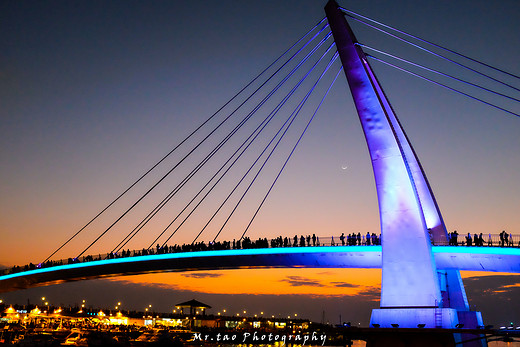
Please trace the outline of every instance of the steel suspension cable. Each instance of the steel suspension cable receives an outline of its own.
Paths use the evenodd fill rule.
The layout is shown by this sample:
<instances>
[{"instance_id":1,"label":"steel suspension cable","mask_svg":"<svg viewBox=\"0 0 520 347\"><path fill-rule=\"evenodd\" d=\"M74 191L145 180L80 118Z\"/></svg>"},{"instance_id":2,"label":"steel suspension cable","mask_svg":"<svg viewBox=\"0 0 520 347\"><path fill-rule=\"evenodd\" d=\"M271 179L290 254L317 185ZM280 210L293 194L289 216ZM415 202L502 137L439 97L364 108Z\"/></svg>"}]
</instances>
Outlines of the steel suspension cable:
<instances>
[{"instance_id":1,"label":"steel suspension cable","mask_svg":"<svg viewBox=\"0 0 520 347\"><path fill-rule=\"evenodd\" d=\"M204 190L211 182L226 166L241 149L242 149L241 153L239 154L222 174L218 180L213 185L200 200L169 237L162 245L163 248L171 238L197 209L223 178L246 151L274 117L275 113L271 113L263 121L243 143L208 181L184 208L151 244L150 248L169 228L191 204ZM241 148L248 142L249 142L243 149Z\"/></svg>"},{"instance_id":2,"label":"steel suspension cable","mask_svg":"<svg viewBox=\"0 0 520 347\"><path fill-rule=\"evenodd\" d=\"M367 54L366 56L377 61L399 70L405 72L414 76L432 83L437 85L475 100L500 110L518 117L520 117L520 114L514 112L501 107L466 93L460 91L454 88L450 87L446 85L430 79L426 77L416 73L410 71L385 61L381 59Z\"/></svg>"},{"instance_id":3,"label":"steel suspension cable","mask_svg":"<svg viewBox=\"0 0 520 347\"><path fill-rule=\"evenodd\" d=\"M147 171L111 202L88 222L63 244L58 248L41 263L43 263L47 261L71 241L120 199L129 191L147 176L151 172L165 160L212 119L223 109L228 105L250 86L268 70L280 60L284 56L302 41L306 37L320 25L324 22L326 18L324 18L307 32L290 47L277 58L266 68L241 89L229 100L194 130ZM324 29L322 28L320 32Z\"/></svg>"},{"instance_id":4,"label":"steel suspension cable","mask_svg":"<svg viewBox=\"0 0 520 347\"><path fill-rule=\"evenodd\" d=\"M341 65L336 75L319 104L296 143L293 148L273 182L260 204L251 219L244 231L240 239L242 240L256 217L276 183L291 157L304 135L317 113L338 77L342 69ZM336 59L337 55L333 58ZM327 69L331 66L329 65Z\"/></svg>"},{"instance_id":5,"label":"steel suspension cable","mask_svg":"<svg viewBox=\"0 0 520 347\"><path fill-rule=\"evenodd\" d=\"M383 23L362 15L350 10L340 7L343 12L357 16L381 26L390 29L399 33L430 45L448 52L466 59L484 66L493 70L497 71L515 78L520 79L520 76L514 74L498 68L465 55L458 52L442 46L427 40L421 38L406 32Z\"/></svg>"},{"instance_id":6,"label":"steel suspension cable","mask_svg":"<svg viewBox=\"0 0 520 347\"><path fill-rule=\"evenodd\" d=\"M243 176L239 182L212 216L193 241L192 244L195 243L198 238L211 222L234 192L252 169L253 167L274 140L288 120L286 120L284 124L278 132L274 136L269 143L264 149L247 171ZM292 89L284 98L275 108L271 113L271 118L275 115L287 100L294 92L296 89L302 82L305 78L305 77L296 85ZM292 73L298 69L303 63L318 47L316 47L313 51L308 54L306 58L295 67ZM179 226L174 232L167 240L168 241L179 228ZM332 42L331 47L335 44ZM324 40L331 36L329 35ZM329 47L327 51L331 49Z\"/></svg>"},{"instance_id":7,"label":"steel suspension cable","mask_svg":"<svg viewBox=\"0 0 520 347\"><path fill-rule=\"evenodd\" d=\"M393 34L380 28L374 26L364 21L354 17L347 14L345 14L354 20L359 22L373 29L381 32L396 39L428 53L454 64L460 67L470 71L508 87L517 91L520 91L520 89L512 85L474 69L468 66L453 60L445 56L435 52L423 47L403 38Z\"/></svg>"},{"instance_id":8,"label":"steel suspension cable","mask_svg":"<svg viewBox=\"0 0 520 347\"><path fill-rule=\"evenodd\" d=\"M233 209L220 229L214 238L213 241L214 243L244 198L247 194L254 183L273 154L295 120L298 116L301 109L307 100L310 94L320 80L321 80L322 74L317 82L316 82L308 93L291 114L288 120L291 119L289 123L277 141L259 169ZM336 43L333 42L326 51L303 78L297 87L301 84L323 59L325 56ZM261 154L253 164L250 169L251 170L261 156ZM285 125L285 122L282 127L272 140L276 139L275 138ZM270 145L272 141L271 141L265 149ZM250 170L245 174L249 173ZM232 192L228 197L231 196ZM327 67L331 65L327 65Z\"/></svg>"},{"instance_id":9,"label":"steel suspension cable","mask_svg":"<svg viewBox=\"0 0 520 347\"><path fill-rule=\"evenodd\" d=\"M171 238L195 211L216 186L244 153L275 116L278 108L282 106L279 104L257 127L249 136L219 169L208 181L176 217L151 244L148 249L159 239L190 205L225 167L248 141L250 142L247 145L233 162L202 198L192 210L162 245L164 247ZM297 68L295 68L273 91L273 93L295 72ZM195 242L199 235L201 234L199 233L193 242Z\"/></svg>"},{"instance_id":10,"label":"steel suspension cable","mask_svg":"<svg viewBox=\"0 0 520 347\"><path fill-rule=\"evenodd\" d=\"M288 74L273 90L271 93L262 100L262 104L288 80L300 67L303 64L318 50L325 41L333 35L329 32L310 52L306 54L306 55ZM215 213L197 236L193 242L193 244L196 240L209 224L224 204L223 203ZM168 238L165 242L169 241L179 228L177 228ZM258 105L254 108L256 109L262 105ZM225 202L230 197L229 195Z\"/></svg>"},{"instance_id":11,"label":"steel suspension cable","mask_svg":"<svg viewBox=\"0 0 520 347\"><path fill-rule=\"evenodd\" d=\"M140 222L138 226L133 229L116 247L120 249L125 245L151 220L150 216L154 216L173 197L193 176L223 145L245 122L249 119L260 106L257 106L257 108L249 114L246 118L241 121L237 127L221 142L219 146L212 151L189 175L189 177L185 177L181 183L158 205L148 215L145 219ZM185 157L179 163L179 164L185 159L226 121L250 99L287 64L316 38L329 25L325 25L308 42L295 53L281 66L259 87L227 117ZM329 32L312 51L307 54L307 58L316 49L322 45L324 41L328 39L331 35ZM262 104L266 102L267 100L274 92L273 90L268 96L263 99ZM280 87L281 83L280 82L276 89ZM301 64L307 59L305 58L300 64ZM165 175L166 176L169 174L173 169ZM293 69L294 72L297 69ZM145 195L149 193L148 191Z\"/></svg>"},{"instance_id":12,"label":"steel suspension cable","mask_svg":"<svg viewBox=\"0 0 520 347\"><path fill-rule=\"evenodd\" d=\"M520 102L520 100L516 98L500 93L495 91L467 81L428 67L422 65L383 51L374 48L360 43L356 43L356 45L373 51L403 62L419 68L457 81L480 89L494 94L498 96L504 97L517 102Z\"/></svg>"},{"instance_id":13,"label":"steel suspension cable","mask_svg":"<svg viewBox=\"0 0 520 347\"><path fill-rule=\"evenodd\" d=\"M275 112L271 112L262 122L241 145L209 180L185 207L152 243L152 246L164 233L180 216L189 206L204 190L211 182L224 168L229 162L240 150L247 142L249 142L242 150L241 152L222 174L220 177L206 193L194 207L191 211L162 245L163 248L171 238L197 209L205 199L225 176L229 171L266 127L276 114ZM200 233L199 234L192 243L196 241Z\"/></svg>"},{"instance_id":14,"label":"steel suspension cable","mask_svg":"<svg viewBox=\"0 0 520 347\"><path fill-rule=\"evenodd\" d=\"M212 216L196 237L192 243L194 243L211 222L234 192L252 169L256 163L274 140L280 132L285 124L289 121L290 117L289 117L268 144L243 176L239 182ZM310 72L310 70L292 89L280 102L275 108L272 112L272 114L276 114L303 81ZM318 45L310 52L307 55L291 72L291 76L319 47ZM320 46L327 39L332 35L330 33L320 42ZM329 47L326 52L328 52L334 44L334 41ZM280 84L285 82L287 79L286 77ZM172 233L167 241L174 235ZM324 54L319 60L323 59ZM178 228L173 232L175 233L179 228ZM313 69L314 67L317 63L314 64Z\"/></svg>"},{"instance_id":15,"label":"steel suspension cable","mask_svg":"<svg viewBox=\"0 0 520 347\"><path fill-rule=\"evenodd\" d=\"M116 248L118 248L116 252L117 252L129 242L151 219L164 207L185 184L208 162L224 145L254 114L257 110L256 108L234 128L200 163L184 178L151 212L134 228ZM152 244L148 249L153 246L153 242ZM268 98L263 101L265 102Z\"/></svg>"}]
</instances>

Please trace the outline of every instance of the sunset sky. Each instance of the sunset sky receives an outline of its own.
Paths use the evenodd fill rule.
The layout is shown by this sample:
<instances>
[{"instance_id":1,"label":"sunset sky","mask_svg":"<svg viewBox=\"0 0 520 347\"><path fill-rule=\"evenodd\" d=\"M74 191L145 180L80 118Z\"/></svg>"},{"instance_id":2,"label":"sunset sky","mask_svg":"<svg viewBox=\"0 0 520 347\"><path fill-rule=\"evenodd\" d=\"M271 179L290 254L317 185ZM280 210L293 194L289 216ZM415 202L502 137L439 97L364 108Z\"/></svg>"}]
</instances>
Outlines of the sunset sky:
<instances>
[{"instance_id":1,"label":"sunset sky","mask_svg":"<svg viewBox=\"0 0 520 347\"><path fill-rule=\"evenodd\" d=\"M0 265L6 267L41 262L300 37L324 17L324 1L87 1L83 2L55 1L37 2L8 0L0 3L0 163ZM520 236L520 119L372 61L373 66L424 167L449 230L497 235L502 229ZM325 310L327 320L347 319L367 324L371 309L378 306L380 279L379 270L350 269L264 269L146 275L75 283L0 295L0 299L35 302L43 294L56 297L56 302L74 303L86 296L92 305L107 305L122 300L137 309L150 303L159 309L194 297L216 308L263 310L286 315L294 311L320 322ZM377 201L367 149L344 76L340 77L248 233L251 238L313 234L324 237L355 232L379 232ZM370 1L338 1L342 6L518 75L520 5L517 1ZM468 297L491 323L520 319L520 277L507 274L465 273ZM122 201L117 211L99 221L53 258L75 257L146 188ZM136 215L106 236L87 253L109 252L140 219ZM129 245L129 249L147 247L175 213L172 207ZM238 238L263 193L258 192L246 212L238 212L219 240ZM352 22L360 42L390 50L394 42ZM170 243L191 242L201 226L191 225L177 233ZM158 201L173 187L173 179L149 198ZM216 225L202 235L201 240L210 241L218 229ZM206 209L195 221L204 224ZM508 82L520 87L519 79L507 78ZM510 301L506 309L492 303ZM517 104L504 103L519 114ZM138 209L142 216L152 204ZM506 92L519 99L520 92ZM160 173L145 182L149 186Z\"/></svg>"}]
</instances>

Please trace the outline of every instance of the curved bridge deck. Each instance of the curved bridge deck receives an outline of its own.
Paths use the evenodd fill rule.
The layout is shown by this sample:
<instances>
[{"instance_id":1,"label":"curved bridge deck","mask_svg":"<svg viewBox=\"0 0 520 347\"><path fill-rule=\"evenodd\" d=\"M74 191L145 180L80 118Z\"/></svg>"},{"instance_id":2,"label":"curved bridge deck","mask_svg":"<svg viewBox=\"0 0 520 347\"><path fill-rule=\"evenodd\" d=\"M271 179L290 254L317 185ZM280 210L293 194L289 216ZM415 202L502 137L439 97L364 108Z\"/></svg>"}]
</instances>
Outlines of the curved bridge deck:
<instances>
[{"instance_id":1,"label":"curved bridge deck","mask_svg":"<svg viewBox=\"0 0 520 347\"><path fill-rule=\"evenodd\" d=\"M33 270L0 276L0 292L4 292L65 282L117 276L142 274L155 272L211 270L251 268L301 267L318 268L381 268L381 246L324 246L318 247L270 248L190 252L128 257L71 264ZM456 269L461 270L520 273L520 248L474 247L434 246L432 248L438 270Z\"/></svg>"}]
</instances>

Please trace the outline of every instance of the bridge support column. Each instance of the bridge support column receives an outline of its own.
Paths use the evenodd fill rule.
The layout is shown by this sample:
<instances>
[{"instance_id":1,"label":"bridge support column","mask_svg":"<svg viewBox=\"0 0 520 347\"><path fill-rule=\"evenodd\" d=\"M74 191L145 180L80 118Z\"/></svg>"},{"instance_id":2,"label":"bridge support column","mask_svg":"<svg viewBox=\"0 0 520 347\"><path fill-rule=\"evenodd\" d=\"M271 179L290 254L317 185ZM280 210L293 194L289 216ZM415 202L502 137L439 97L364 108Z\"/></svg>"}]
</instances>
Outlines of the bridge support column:
<instances>
[{"instance_id":1,"label":"bridge support column","mask_svg":"<svg viewBox=\"0 0 520 347\"><path fill-rule=\"evenodd\" d=\"M405 328L453 328L459 323L457 310L450 308L389 308L373 309L370 323L371 321L371 326L378 326L382 328L390 328L394 327Z\"/></svg>"},{"instance_id":2,"label":"bridge support column","mask_svg":"<svg viewBox=\"0 0 520 347\"><path fill-rule=\"evenodd\" d=\"M438 244L447 244L447 232L432 191L417 157L404 131L365 56L343 14L334 0L330 0L325 8L327 17L363 129L372 163L379 205L382 247L382 279L380 309L373 310L371 322L385 328L396 324L400 327L417 327L420 323L430 327L455 328L461 321L471 322L466 296L459 272L454 270L439 274L431 251L432 241Z\"/></svg>"}]
</instances>

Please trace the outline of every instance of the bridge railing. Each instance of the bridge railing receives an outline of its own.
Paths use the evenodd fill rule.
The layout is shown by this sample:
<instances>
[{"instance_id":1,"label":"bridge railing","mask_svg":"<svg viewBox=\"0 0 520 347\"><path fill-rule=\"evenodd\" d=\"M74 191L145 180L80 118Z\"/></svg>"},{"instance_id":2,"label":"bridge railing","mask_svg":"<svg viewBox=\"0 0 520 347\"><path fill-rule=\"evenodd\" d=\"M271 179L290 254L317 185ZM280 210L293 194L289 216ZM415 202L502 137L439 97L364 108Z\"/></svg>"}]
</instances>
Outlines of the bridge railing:
<instances>
[{"instance_id":1,"label":"bridge railing","mask_svg":"<svg viewBox=\"0 0 520 347\"><path fill-rule=\"evenodd\" d=\"M520 235L516 235L508 234L506 238L501 237L500 234L491 234L483 235L482 233L482 238L481 242L483 247L520 247ZM480 234L471 234L470 236L467 234L458 234L456 239L456 243L452 243L449 241L445 243L438 243L432 242L433 245L440 246L448 245L461 246L480 246L480 243L475 243L475 239L478 238L480 239ZM468 242L468 235L471 239L471 243Z\"/></svg>"},{"instance_id":2,"label":"bridge railing","mask_svg":"<svg viewBox=\"0 0 520 347\"><path fill-rule=\"evenodd\" d=\"M319 237L313 238L312 236L306 237L302 240L300 235L295 242L294 238L285 237L287 238L267 239L265 238L252 241L246 237L246 242L227 241L215 243L207 242L202 242L191 245L177 245L146 249L125 250L115 253L106 253L94 255L88 255L77 258L67 258L56 260L50 260L44 263L36 264L30 263L23 266L17 266L0 270L0 275L5 275L38 269L70 264L103 260L110 259L149 255L173 253L181 253L197 251L214 250L238 249L265 248L302 247L336 246L343 245L339 237ZM363 244L379 244L379 235L374 235L374 240L367 243L363 236ZM347 237L345 237L345 245L356 245L352 240L350 244L347 243Z\"/></svg>"},{"instance_id":3,"label":"bridge railing","mask_svg":"<svg viewBox=\"0 0 520 347\"><path fill-rule=\"evenodd\" d=\"M202 242L195 244L167 246L163 248L158 247L149 249L133 250L126 250L116 253L108 253L83 256L79 258L71 258L48 261L42 264L29 264L0 270L0 275L6 275L41 268L45 268L68 264L79 263L118 258L160 254L213 250L264 248L305 247L339 246L376 245L380 245L380 235L374 233L369 236L355 234L355 237L347 235L342 236L318 237L297 235L290 238L289 237L272 239L265 238L256 240L245 239L241 242L233 241L228 241L213 243L206 243ZM497 234L482 236L482 247L520 247L520 235L508 235L507 242ZM455 246L468 246L467 235L458 235L456 244L448 242L440 243L432 243L437 246L457 245ZM471 245L473 247L477 246L474 241L476 235L471 235L472 240Z\"/></svg>"}]
</instances>

